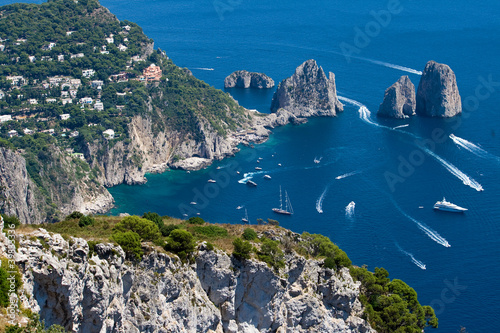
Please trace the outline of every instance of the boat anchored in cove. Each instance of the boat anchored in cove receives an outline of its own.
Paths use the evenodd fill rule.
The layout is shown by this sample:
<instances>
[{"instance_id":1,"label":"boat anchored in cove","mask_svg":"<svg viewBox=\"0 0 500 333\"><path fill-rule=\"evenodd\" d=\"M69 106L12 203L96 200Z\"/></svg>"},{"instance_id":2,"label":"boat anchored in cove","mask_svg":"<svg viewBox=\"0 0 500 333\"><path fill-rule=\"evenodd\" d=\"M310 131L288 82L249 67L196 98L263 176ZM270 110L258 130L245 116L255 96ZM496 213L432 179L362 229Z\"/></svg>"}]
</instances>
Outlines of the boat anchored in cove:
<instances>
[{"instance_id":1,"label":"boat anchored in cove","mask_svg":"<svg viewBox=\"0 0 500 333\"><path fill-rule=\"evenodd\" d=\"M450 202L446 201L446 198L445 200L444 196L442 201L437 201L434 206L434 209L439 210L445 211L452 212L462 213L468 210L467 208L464 208Z\"/></svg>"},{"instance_id":2,"label":"boat anchored in cove","mask_svg":"<svg viewBox=\"0 0 500 333\"><path fill-rule=\"evenodd\" d=\"M283 209L282 191L280 185L280 208L273 208L272 211L279 214L288 215L292 215L293 213L293 209L290 200L286 191L285 192L285 209Z\"/></svg>"}]
</instances>

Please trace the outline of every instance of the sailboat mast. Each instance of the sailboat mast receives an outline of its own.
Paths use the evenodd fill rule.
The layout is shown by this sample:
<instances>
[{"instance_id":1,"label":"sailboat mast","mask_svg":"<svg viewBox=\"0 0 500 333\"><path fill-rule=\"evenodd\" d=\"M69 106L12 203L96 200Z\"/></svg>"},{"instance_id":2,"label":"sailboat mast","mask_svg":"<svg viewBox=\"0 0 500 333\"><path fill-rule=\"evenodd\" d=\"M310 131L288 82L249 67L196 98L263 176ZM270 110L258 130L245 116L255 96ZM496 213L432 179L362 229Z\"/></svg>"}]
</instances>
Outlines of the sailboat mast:
<instances>
[{"instance_id":1,"label":"sailboat mast","mask_svg":"<svg viewBox=\"0 0 500 333\"><path fill-rule=\"evenodd\" d=\"M280 188L280 210L282 210L282 194L281 185Z\"/></svg>"}]
</instances>

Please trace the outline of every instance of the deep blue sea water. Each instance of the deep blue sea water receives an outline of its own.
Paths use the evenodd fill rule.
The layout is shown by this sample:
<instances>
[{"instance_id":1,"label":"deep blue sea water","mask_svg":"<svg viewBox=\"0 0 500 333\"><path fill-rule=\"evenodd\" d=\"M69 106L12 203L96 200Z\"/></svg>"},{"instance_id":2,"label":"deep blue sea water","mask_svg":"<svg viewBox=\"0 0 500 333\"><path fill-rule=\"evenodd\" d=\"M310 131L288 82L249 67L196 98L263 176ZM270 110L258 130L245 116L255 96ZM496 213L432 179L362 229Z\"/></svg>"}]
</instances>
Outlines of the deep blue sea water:
<instances>
[{"instance_id":1,"label":"deep blue sea water","mask_svg":"<svg viewBox=\"0 0 500 333\"><path fill-rule=\"evenodd\" d=\"M118 186L110 190L117 202L112 214L123 212L138 214L148 211L179 217L196 214L211 222L239 223L245 212L236 206L245 206L252 224L259 218L277 218L281 225L294 231L325 234L345 250L354 264L388 268L392 278L403 279L418 292L420 303L433 305L440 320L439 332L457 332L462 325L470 332L497 332L500 312L497 294L500 290L500 184L499 180L500 160L500 70L497 59L500 52L500 2L491 0L479 2L414 0L385 2L362 0L353 2L320 0L313 3L298 1L228 1L160 1L101 0L120 19L136 22L177 65L191 69L194 75L223 90L223 78L236 69L265 72L277 82L291 75L300 63L313 57L326 70L335 72L338 94L363 104L372 112L371 118L362 119L357 105L345 103L345 111L336 118L317 118L304 125L278 128L266 143L251 148L243 147L240 153L199 172L170 171L160 175L148 175L148 183L141 186ZM414 117L408 120L379 120L375 115L386 89L402 75L408 75L416 86L427 61L431 59L448 64L456 74L462 99L468 103L463 116L447 120ZM230 93L245 107L267 113L274 89L264 91L231 89ZM463 216L432 211L432 204L443 197L470 210ZM280 184L289 195L295 214L290 217L276 216L270 209L278 205ZM266 172L250 175L259 186L252 189L239 182L245 173L254 172L257 165ZM393 13L379 25L371 12L387 10L389 3L396 3ZM348 60L342 53L341 44L358 48ZM370 30L368 39L356 40L357 28ZM465 140L465 149L447 137L452 133ZM386 178L389 173L402 177L392 187ZM346 205L355 201L354 214L346 214ZM432 153L418 149L418 142L427 144ZM219 183L208 185L208 178L217 178ZM261 178L266 173L272 176L271 181ZM494 82L487 89L484 80ZM413 160L413 166L404 165L407 160ZM391 128L409 124L396 130ZM321 157L317 165L313 160Z\"/></svg>"}]
</instances>

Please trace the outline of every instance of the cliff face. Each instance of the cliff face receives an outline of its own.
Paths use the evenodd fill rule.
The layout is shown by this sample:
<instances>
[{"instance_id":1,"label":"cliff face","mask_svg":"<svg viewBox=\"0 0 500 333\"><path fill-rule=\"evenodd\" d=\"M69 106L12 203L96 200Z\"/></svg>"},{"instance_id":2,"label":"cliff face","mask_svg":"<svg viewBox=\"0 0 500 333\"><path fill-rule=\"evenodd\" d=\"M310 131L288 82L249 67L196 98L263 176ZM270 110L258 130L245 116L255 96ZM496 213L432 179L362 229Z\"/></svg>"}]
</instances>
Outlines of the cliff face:
<instances>
[{"instance_id":1,"label":"cliff face","mask_svg":"<svg viewBox=\"0 0 500 333\"><path fill-rule=\"evenodd\" d=\"M41 194L36 186L29 176L26 167L26 161L21 155L10 150L0 147L0 209L8 215L16 215L22 223L33 223L36 221L41 221L45 216L40 206Z\"/></svg>"},{"instance_id":2,"label":"cliff face","mask_svg":"<svg viewBox=\"0 0 500 333\"><path fill-rule=\"evenodd\" d=\"M261 73L249 72L245 70L241 70L239 71L235 71L225 78L224 83L225 88L232 88L236 87L241 88L260 88L258 89L266 88L270 88L274 87L274 80L269 77L265 74Z\"/></svg>"},{"instance_id":3,"label":"cliff face","mask_svg":"<svg viewBox=\"0 0 500 333\"><path fill-rule=\"evenodd\" d=\"M91 214L105 211L110 208L113 202L113 198L106 189L90 176L90 172L80 165L75 163L71 157L63 153L56 146L51 146L44 154L43 161L37 160L31 160L31 169L38 171L37 176L38 184L36 184L30 176L27 167L25 158L20 154L0 147L0 163L1 167L0 178L0 208L8 215L16 215L23 224L38 224L48 220L57 219L76 210L86 214Z\"/></svg>"},{"instance_id":4,"label":"cliff face","mask_svg":"<svg viewBox=\"0 0 500 333\"><path fill-rule=\"evenodd\" d=\"M461 113L462 111L461 98L457 86L455 74L448 65L438 63L434 61L429 61L424 70L418 87L416 99L416 114L431 117L452 117Z\"/></svg>"},{"instance_id":5,"label":"cliff face","mask_svg":"<svg viewBox=\"0 0 500 333\"><path fill-rule=\"evenodd\" d=\"M74 237L67 241L57 234L51 235L42 228L27 235L21 236L15 260L22 272L25 293L32 296L24 301L24 306L40 314L48 325L58 324L74 332L228 332L376 332L360 317L362 312L359 296L359 283L353 281L347 268L336 272L322 267L321 261L307 260L295 254L287 255L285 269L278 274L265 264L254 260L241 262L220 251L209 251L203 244L199 247L195 264L182 264L177 258L152 250L138 263L132 264L124 260L125 255L120 247L105 243L97 244L91 254L86 241ZM0 253L5 253L7 241L2 232L0 238Z\"/></svg>"},{"instance_id":6,"label":"cliff face","mask_svg":"<svg viewBox=\"0 0 500 333\"><path fill-rule=\"evenodd\" d=\"M315 60L308 60L298 67L293 75L280 83L273 97L271 108L271 112L275 112L282 108L290 112L298 117L321 116L334 116L339 112L343 111L343 106L337 98L335 82L335 75L330 72L328 79L322 68L318 66Z\"/></svg>"},{"instance_id":7,"label":"cliff face","mask_svg":"<svg viewBox=\"0 0 500 333\"><path fill-rule=\"evenodd\" d=\"M401 76L401 78L385 91L384 99L380 106L377 114L378 116L394 118L406 118L415 115L416 104L415 93L415 88L408 76Z\"/></svg>"}]
</instances>

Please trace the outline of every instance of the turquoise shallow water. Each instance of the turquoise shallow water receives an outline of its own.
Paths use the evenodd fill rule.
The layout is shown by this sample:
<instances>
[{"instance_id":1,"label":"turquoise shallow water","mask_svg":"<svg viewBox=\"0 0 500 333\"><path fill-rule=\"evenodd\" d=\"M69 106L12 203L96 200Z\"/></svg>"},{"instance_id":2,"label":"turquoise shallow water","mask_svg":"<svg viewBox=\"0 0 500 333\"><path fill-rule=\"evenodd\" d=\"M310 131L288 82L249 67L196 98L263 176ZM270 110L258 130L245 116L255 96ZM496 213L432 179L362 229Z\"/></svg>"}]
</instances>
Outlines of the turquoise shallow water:
<instances>
[{"instance_id":1,"label":"turquoise shallow water","mask_svg":"<svg viewBox=\"0 0 500 333\"><path fill-rule=\"evenodd\" d=\"M110 189L117 202L111 214L123 212L138 214L149 211L180 217L198 213L208 221L238 223L244 215L244 205L253 224L257 218L277 218L282 226L297 231L326 234L346 251L355 264L386 267L394 278L400 278L415 288L422 303L434 306L440 320L439 332L456 332L463 325L471 332L496 332L500 316L500 309L496 294L499 290L500 224L499 140L500 70L498 63L500 26L498 1L475 3L460 1L399 1L401 12L390 16L385 26L371 32L371 36L349 60L342 53L341 44L356 45L356 28L373 27L376 21L372 13L387 9L387 3L363 0L351 3L321 0L313 4L294 1L138 1L102 0L103 4L120 18L136 22L179 66L188 67L199 78L218 88L223 88L223 78L234 70L243 69L264 72L278 82L292 74L297 65L313 57L327 71L335 72L339 94L365 105L373 114L364 120L357 105L345 103L345 111L337 117L311 119L306 125L276 128L269 141L254 148L243 147L239 154L198 172L169 171L161 175L148 175L148 183L141 186L118 186ZM401 121L378 119L374 116L386 89L402 75L408 75L416 87L426 62L431 59L449 64L456 74L462 99L472 102L463 116L450 121L420 118ZM268 113L273 91L233 90L229 91L243 106ZM279 185L288 192L295 212L294 216L278 216L270 210L278 204ZM458 215L434 212L431 205L443 197L469 209L466 214ZM264 180L263 173L253 174L257 189L238 183L245 173L254 172L257 165L273 178ZM403 176L393 187L386 179L389 173ZM452 133L466 140L460 147L447 136ZM346 214L346 205L355 201L354 214ZM434 131L441 131L443 140L432 141ZM417 148L419 143L427 144L432 153ZM223 12L216 10L219 3L229 4ZM483 80L494 82L485 91ZM209 178L218 178L217 184L207 184ZM480 184L485 191L476 191ZM313 160L321 157L317 165Z\"/></svg>"}]
</instances>

